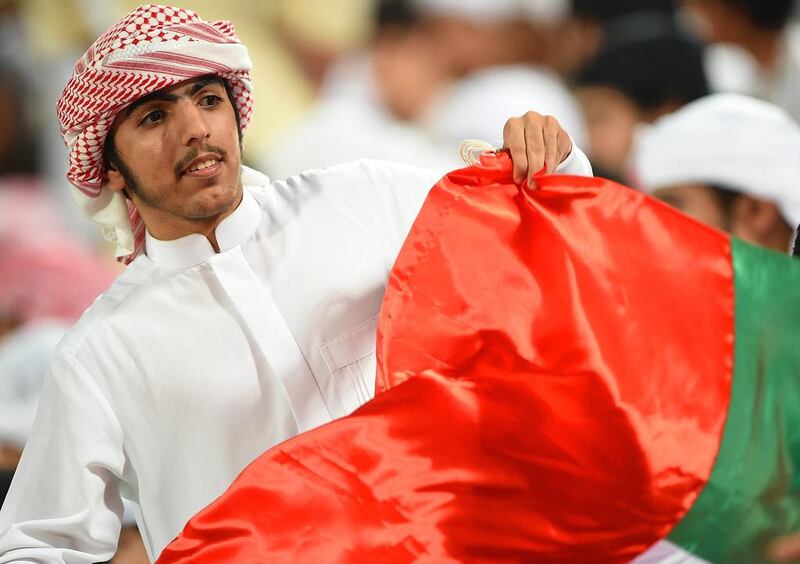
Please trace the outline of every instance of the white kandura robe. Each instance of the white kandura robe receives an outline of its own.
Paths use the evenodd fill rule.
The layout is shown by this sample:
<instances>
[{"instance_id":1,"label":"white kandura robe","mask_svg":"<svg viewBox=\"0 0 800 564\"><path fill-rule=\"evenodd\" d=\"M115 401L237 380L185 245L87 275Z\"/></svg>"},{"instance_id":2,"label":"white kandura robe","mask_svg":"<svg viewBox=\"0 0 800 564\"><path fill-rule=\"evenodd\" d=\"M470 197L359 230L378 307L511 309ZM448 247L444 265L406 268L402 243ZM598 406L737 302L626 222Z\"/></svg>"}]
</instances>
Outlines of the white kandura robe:
<instances>
[{"instance_id":1,"label":"white kandura robe","mask_svg":"<svg viewBox=\"0 0 800 564\"><path fill-rule=\"evenodd\" d=\"M218 226L216 233L221 252L216 255L205 236L191 235L169 242L147 238L147 249L90 308L60 344L43 388L36 422L0 517L0 561L94 562L108 559L115 551L122 512L121 496L135 502L137 521L151 559L179 533L190 517L218 497L247 464L276 443L351 412L374 395L376 322L389 270L423 201L439 174L404 165L364 160L303 174L273 184L259 174L245 176L245 194L239 207ZM578 149L559 167L560 172L591 175L589 162Z\"/></svg>"}]
</instances>

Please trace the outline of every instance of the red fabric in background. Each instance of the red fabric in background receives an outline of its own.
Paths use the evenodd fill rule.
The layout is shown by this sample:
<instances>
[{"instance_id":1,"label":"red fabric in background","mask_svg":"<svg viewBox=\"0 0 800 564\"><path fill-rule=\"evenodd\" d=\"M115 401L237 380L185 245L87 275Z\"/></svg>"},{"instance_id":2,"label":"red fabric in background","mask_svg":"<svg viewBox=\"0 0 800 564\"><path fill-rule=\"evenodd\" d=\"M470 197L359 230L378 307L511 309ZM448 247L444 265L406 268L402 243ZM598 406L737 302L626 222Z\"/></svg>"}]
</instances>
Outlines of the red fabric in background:
<instances>
[{"instance_id":1,"label":"red fabric in background","mask_svg":"<svg viewBox=\"0 0 800 564\"><path fill-rule=\"evenodd\" d=\"M502 561L625 562L665 536L695 500L710 472L722 433L730 391L733 343L733 294L729 239L638 193L605 180L562 176L540 177L538 191L531 193L513 185L509 158L504 155L484 157L483 165L451 173L439 182L428 198L393 268L380 318L378 396L350 416L287 441L256 459L218 500L194 517L161 556L159 562L498 562Z\"/></svg>"}]
</instances>

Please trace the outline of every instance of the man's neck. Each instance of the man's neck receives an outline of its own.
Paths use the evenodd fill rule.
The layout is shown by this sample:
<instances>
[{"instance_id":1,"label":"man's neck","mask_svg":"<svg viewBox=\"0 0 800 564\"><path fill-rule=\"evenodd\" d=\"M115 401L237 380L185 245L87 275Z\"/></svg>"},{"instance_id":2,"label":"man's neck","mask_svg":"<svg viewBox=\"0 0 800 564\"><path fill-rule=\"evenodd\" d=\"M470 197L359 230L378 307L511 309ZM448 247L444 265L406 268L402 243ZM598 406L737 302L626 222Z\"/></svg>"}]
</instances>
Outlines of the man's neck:
<instances>
[{"instance_id":1,"label":"man's neck","mask_svg":"<svg viewBox=\"0 0 800 564\"><path fill-rule=\"evenodd\" d=\"M240 185L240 190L233 204L227 209L215 215L204 218L190 218L180 217L162 210L136 205L150 235L156 239L164 241L176 240L191 234L203 235L208 240L215 252L220 252L216 234L217 228L222 221L233 213L241 203L243 196L243 190Z\"/></svg>"}]
</instances>

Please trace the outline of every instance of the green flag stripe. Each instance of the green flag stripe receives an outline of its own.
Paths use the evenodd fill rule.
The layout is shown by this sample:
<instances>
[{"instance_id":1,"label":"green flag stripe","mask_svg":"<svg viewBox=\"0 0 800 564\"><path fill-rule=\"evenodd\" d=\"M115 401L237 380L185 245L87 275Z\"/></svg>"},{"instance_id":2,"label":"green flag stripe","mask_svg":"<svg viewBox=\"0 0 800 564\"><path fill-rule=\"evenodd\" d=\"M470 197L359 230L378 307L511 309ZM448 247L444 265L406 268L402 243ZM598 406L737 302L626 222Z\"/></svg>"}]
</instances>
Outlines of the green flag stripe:
<instances>
[{"instance_id":1,"label":"green flag stripe","mask_svg":"<svg viewBox=\"0 0 800 564\"><path fill-rule=\"evenodd\" d=\"M764 562L766 544L777 535L800 529L800 493L798 489L798 469L800 465L800 261L734 239L732 243L735 292L735 340L733 389L723 439L709 481L690 510L668 537L670 541L712 562Z\"/></svg>"}]
</instances>

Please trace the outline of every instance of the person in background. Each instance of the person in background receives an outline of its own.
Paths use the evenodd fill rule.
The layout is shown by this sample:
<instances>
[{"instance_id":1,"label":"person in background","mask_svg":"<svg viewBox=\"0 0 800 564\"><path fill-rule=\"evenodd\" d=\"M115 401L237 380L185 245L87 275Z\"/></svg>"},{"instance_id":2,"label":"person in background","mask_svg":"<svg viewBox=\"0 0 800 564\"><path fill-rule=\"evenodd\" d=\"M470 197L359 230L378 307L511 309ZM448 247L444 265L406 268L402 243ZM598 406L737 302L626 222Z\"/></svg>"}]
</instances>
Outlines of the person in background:
<instances>
[{"instance_id":1,"label":"person in background","mask_svg":"<svg viewBox=\"0 0 800 564\"><path fill-rule=\"evenodd\" d=\"M548 66L551 51L563 48L556 32L568 14L569 4L563 0L504 0L496 2L437 0L413 0L439 51L444 54L453 82L434 102L420 120L422 125L435 141L445 146L452 146L464 139L478 139L495 142L508 112L522 111L532 105L557 118L570 133L578 146L589 149L585 123L579 106L559 75Z\"/></svg>"},{"instance_id":2,"label":"person in background","mask_svg":"<svg viewBox=\"0 0 800 564\"><path fill-rule=\"evenodd\" d=\"M352 53L333 64L326 76L315 108L295 126L286 131L281 140L265 153L261 160L264 171L274 178L283 178L308 170L339 164L359 158L373 158L393 161L445 171L458 165L457 152L439 146L431 136L420 127L418 121L447 87L450 80L445 59L437 49L429 30L423 25L418 13L408 0L379 0L374 8L375 32L367 50Z\"/></svg>"},{"instance_id":3,"label":"person in background","mask_svg":"<svg viewBox=\"0 0 800 564\"><path fill-rule=\"evenodd\" d=\"M627 180L627 168L638 123L647 123L709 93L703 62L703 47L692 38L674 29L648 34L646 28L629 28L627 34L619 33L605 43L604 47L574 78L574 90L584 112L589 135L590 158L599 175L623 182Z\"/></svg>"},{"instance_id":4,"label":"person in background","mask_svg":"<svg viewBox=\"0 0 800 564\"><path fill-rule=\"evenodd\" d=\"M482 0L409 0L419 11L437 43L437 50L443 53L455 78L459 78L474 72L496 66L523 64L547 65L553 50L561 47L556 44L558 27L569 12L569 0L496 0L489 2Z\"/></svg>"},{"instance_id":5,"label":"person in background","mask_svg":"<svg viewBox=\"0 0 800 564\"><path fill-rule=\"evenodd\" d=\"M618 36L628 36L631 30L647 35L662 34L678 29L681 25L676 16L675 0L572 0L568 15L560 23L556 32L556 48L551 50L548 65L568 81L593 58L598 54L608 40L612 41Z\"/></svg>"},{"instance_id":6,"label":"person in background","mask_svg":"<svg viewBox=\"0 0 800 564\"><path fill-rule=\"evenodd\" d=\"M770 103L736 94L715 94L694 102L642 129L638 134L633 161L633 175L639 187L689 215L751 243L785 252L789 249L794 229L800 222L800 127L784 110Z\"/></svg>"},{"instance_id":7,"label":"person in background","mask_svg":"<svg viewBox=\"0 0 800 564\"><path fill-rule=\"evenodd\" d=\"M711 45L707 54L707 65L709 78L714 91L729 91L753 96L766 100L784 108L796 120L800 119L800 33L800 26L792 21L796 6L795 0L682 0L701 37Z\"/></svg>"}]
</instances>

